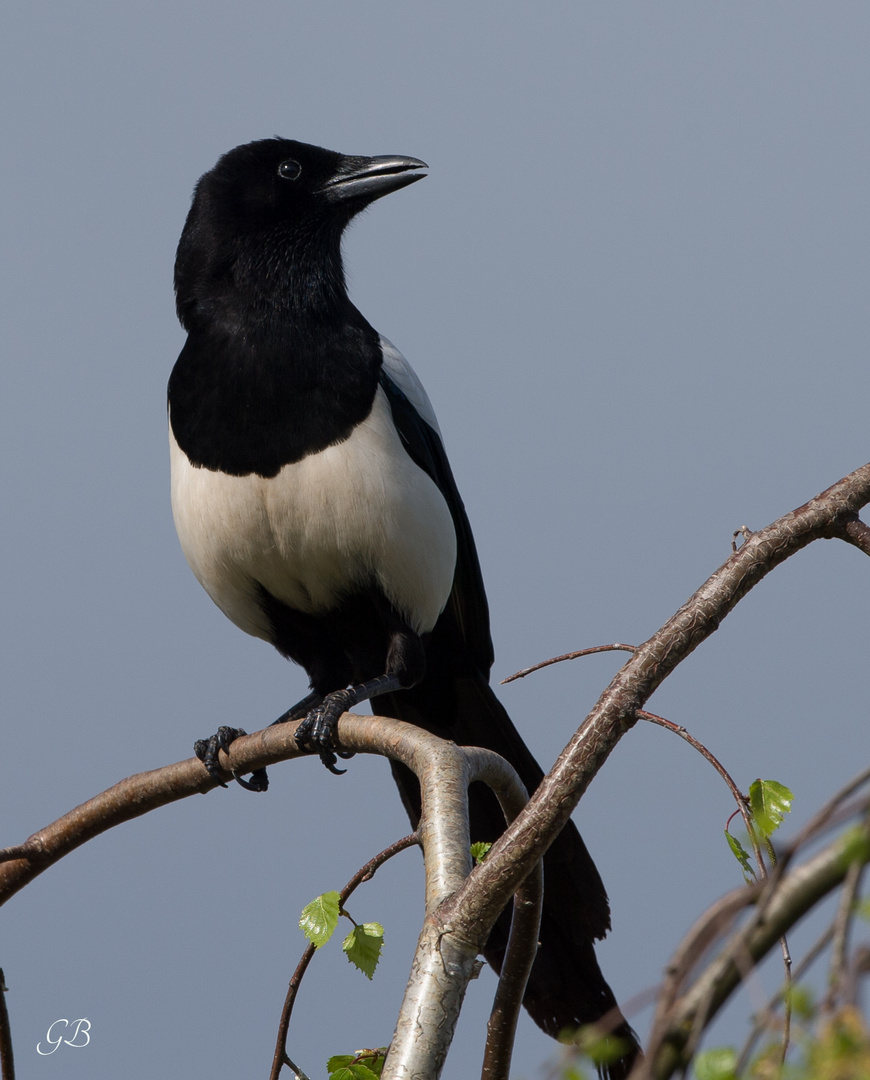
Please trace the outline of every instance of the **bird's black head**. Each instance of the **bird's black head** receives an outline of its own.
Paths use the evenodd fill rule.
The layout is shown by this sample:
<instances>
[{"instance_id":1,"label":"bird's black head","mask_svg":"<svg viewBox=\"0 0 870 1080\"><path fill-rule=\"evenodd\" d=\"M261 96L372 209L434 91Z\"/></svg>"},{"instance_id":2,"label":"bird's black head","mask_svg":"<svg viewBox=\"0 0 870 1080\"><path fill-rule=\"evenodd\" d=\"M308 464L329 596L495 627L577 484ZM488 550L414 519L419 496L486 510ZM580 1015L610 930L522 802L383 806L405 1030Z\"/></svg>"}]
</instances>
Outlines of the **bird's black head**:
<instances>
[{"instance_id":1,"label":"bird's black head","mask_svg":"<svg viewBox=\"0 0 870 1080\"><path fill-rule=\"evenodd\" d=\"M340 251L341 234L352 217L376 199L424 177L425 162L407 156L353 157L291 140L277 138L254 141L229 151L199 180L178 249L175 271L178 316L187 329L205 303L238 289L300 297L310 292L344 290Z\"/></svg>"}]
</instances>

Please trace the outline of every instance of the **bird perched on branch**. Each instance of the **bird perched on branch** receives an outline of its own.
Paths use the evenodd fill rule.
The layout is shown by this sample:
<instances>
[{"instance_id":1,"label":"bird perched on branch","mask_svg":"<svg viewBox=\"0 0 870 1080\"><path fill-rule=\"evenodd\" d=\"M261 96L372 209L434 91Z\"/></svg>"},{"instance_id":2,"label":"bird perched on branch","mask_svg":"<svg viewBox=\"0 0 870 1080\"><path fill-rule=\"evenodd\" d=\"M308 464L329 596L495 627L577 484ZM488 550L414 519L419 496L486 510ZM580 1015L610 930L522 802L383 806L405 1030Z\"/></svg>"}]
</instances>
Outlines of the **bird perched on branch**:
<instances>
[{"instance_id":1,"label":"bird perched on branch","mask_svg":"<svg viewBox=\"0 0 870 1080\"><path fill-rule=\"evenodd\" d=\"M199 181L179 245L175 273L178 318L189 335L168 382L173 513L182 548L197 578L220 609L237 625L306 668L312 692L282 719L302 719L296 739L336 771L336 723L340 714L363 700L376 698L375 712L412 723L460 744L488 747L510 761L531 793L544 775L488 684L492 653L487 602L471 529L453 478L432 407L417 376L396 348L369 324L347 297L341 254L342 232L353 217L376 199L422 179L426 163L411 157L352 157L278 137L254 142L229 151ZM601 879L575 827L569 822L545 857L545 897L539 949L523 1002L534 1020L549 1034L595 1021L618 1007L596 961L593 943L610 929L609 905ZM505 827L501 811L489 790L475 784L470 793L472 840L494 841ZM419 784L405 766L391 765L404 805L415 825L420 812ZM611 1077L624 1076L638 1048L632 1031L616 1011L615 1033L624 1041L623 1057L609 1067ZM218 749L235 737L236 729L223 729L219 735L197 744L197 752L216 777ZM495 926L484 955L499 971L510 922L508 913Z\"/></svg>"}]
</instances>

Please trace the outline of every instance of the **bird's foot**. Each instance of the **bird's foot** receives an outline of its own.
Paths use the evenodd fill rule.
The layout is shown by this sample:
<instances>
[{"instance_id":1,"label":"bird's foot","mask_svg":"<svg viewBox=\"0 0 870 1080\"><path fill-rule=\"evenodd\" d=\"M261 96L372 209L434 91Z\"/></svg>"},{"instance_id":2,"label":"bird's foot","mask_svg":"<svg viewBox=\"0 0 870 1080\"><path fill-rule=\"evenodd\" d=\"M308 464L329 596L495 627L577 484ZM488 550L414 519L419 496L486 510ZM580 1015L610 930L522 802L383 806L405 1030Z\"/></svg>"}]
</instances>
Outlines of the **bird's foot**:
<instances>
[{"instance_id":1,"label":"bird's foot","mask_svg":"<svg viewBox=\"0 0 870 1080\"><path fill-rule=\"evenodd\" d=\"M297 743L306 751L319 754L321 761L330 772L340 775L347 771L336 768L337 758L347 759L353 756L353 752L345 752L337 749L336 740L337 723L341 714L360 700L351 688L331 692L308 712L305 718L296 729L295 736Z\"/></svg>"},{"instance_id":2,"label":"bird's foot","mask_svg":"<svg viewBox=\"0 0 870 1080\"><path fill-rule=\"evenodd\" d=\"M194 746L195 754L215 781L223 787L229 786L223 781L218 755L220 750L227 751L235 739L246 734L244 729L221 726L216 733L206 740L197 740ZM265 767L253 771L249 780L245 780L241 775L234 772L232 774L237 783L248 790L259 792L267 791L268 785L268 777Z\"/></svg>"}]
</instances>

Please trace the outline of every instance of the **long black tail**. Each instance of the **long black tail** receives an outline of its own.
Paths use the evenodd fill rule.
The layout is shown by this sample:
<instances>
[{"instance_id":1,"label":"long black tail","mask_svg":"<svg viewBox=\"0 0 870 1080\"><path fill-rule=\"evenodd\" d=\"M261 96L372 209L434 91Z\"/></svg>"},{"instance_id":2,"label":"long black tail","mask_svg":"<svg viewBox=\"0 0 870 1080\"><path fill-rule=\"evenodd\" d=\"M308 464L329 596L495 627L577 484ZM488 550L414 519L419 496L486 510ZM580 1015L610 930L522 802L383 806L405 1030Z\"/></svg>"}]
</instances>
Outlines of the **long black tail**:
<instances>
[{"instance_id":1,"label":"long black tail","mask_svg":"<svg viewBox=\"0 0 870 1080\"><path fill-rule=\"evenodd\" d=\"M640 1049L635 1034L619 1013L616 1000L599 967L593 944L610 930L610 909L604 885L576 827L569 821L544 857L545 888L539 950L532 969L523 1002L532 1019L548 1034L555 1037L564 1029L594 1023L615 1009L618 1020L612 1032L625 1048L620 1059L601 1069L601 1075L616 1080L626 1078ZM444 666L430 661L429 674L418 687L375 699L373 711L401 719L463 745L477 745L497 752L513 765L530 794L535 791L544 774L484 677L463 663L459 671L455 656ZM472 841L493 842L505 830L504 818L494 795L484 785L474 784L469 793ZM416 827L420 812L419 784L413 774L401 764L392 764L393 774L412 824ZM500 971L510 928L510 905L496 923L483 954L496 972Z\"/></svg>"}]
</instances>

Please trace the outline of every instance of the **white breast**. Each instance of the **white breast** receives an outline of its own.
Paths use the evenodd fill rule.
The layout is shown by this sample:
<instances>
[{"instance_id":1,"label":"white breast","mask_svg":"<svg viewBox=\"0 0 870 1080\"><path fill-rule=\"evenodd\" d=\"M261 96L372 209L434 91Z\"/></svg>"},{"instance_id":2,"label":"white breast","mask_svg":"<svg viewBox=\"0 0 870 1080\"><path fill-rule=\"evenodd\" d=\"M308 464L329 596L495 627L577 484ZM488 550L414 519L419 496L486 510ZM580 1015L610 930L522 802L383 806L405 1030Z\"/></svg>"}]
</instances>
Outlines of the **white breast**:
<instances>
[{"instance_id":1,"label":"white breast","mask_svg":"<svg viewBox=\"0 0 870 1080\"><path fill-rule=\"evenodd\" d=\"M173 516L182 548L195 575L220 609L244 631L269 640L269 627L256 600L256 582L292 608L311 614L335 609L343 594L361 585L376 584L417 633L431 630L450 596L456 556L456 537L448 507L434 482L411 461L399 441L384 392L378 388L371 414L344 442L287 466L274 478L236 477L192 466L170 432Z\"/></svg>"}]
</instances>

